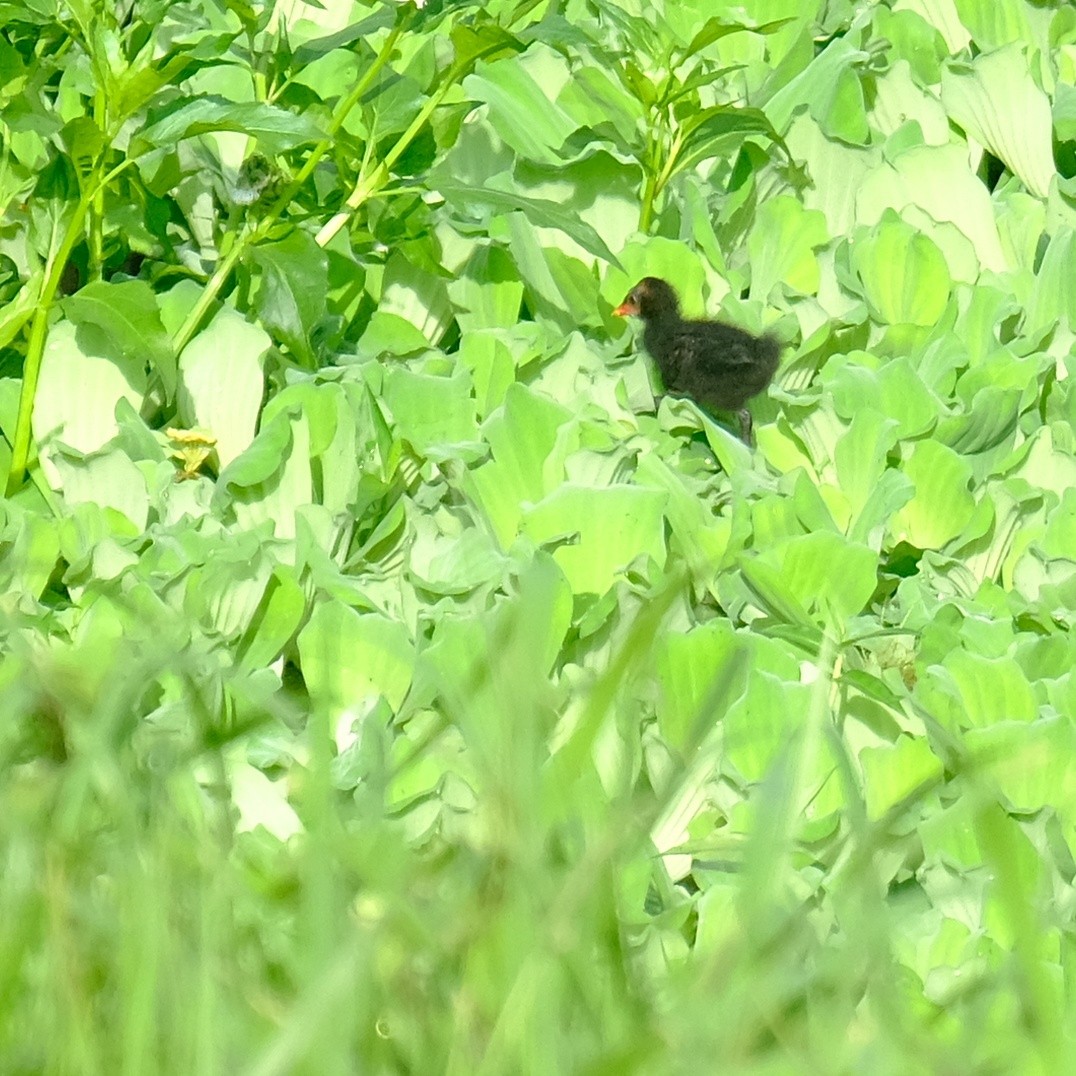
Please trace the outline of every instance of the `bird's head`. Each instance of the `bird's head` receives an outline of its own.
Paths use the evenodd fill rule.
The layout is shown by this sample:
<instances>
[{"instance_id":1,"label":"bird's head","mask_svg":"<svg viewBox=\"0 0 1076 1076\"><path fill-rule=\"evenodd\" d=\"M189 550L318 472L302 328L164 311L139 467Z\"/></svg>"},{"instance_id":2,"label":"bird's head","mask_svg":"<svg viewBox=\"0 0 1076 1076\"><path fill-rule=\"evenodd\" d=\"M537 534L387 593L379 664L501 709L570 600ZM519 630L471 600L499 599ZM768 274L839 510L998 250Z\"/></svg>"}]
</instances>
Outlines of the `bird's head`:
<instances>
[{"instance_id":1,"label":"bird's head","mask_svg":"<svg viewBox=\"0 0 1076 1076\"><path fill-rule=\"evenodd\" d=\"M675 291L665 280L654 277L645 277L633 287L623 301L613 312L616 316L640 316L645 320L678 314L679 305Z\"/></svg>"}]
</instances>

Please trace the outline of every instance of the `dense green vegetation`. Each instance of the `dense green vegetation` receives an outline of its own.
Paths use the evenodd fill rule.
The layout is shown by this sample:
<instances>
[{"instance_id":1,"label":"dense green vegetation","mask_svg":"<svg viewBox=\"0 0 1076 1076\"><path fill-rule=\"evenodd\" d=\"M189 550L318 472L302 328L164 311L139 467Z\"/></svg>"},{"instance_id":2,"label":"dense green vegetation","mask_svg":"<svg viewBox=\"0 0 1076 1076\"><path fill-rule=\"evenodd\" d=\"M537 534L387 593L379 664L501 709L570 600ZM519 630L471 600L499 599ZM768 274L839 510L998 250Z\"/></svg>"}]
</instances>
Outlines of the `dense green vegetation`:
<instances>
[{"instance_id":1,"label":"dense green vegetation","mask_svg":"<svg viewBox=\"0 0 1076 1076\"><path fill-rule=\"evenodd\" d=\"M0 468L8 480L0 516L0 1062L3 1073L680 1073L1060 1073L1072 1051L1076 840L1076 389L1076 8L1040 0L852 2L571 0L251 5L240 0L21 0L0 5ZM653 370L613 306L646 273L677 282L687 310L778 333L786 347L776 385L755 402L755 450L687 401L656 400Z\"/></svg>"}]
</instances>

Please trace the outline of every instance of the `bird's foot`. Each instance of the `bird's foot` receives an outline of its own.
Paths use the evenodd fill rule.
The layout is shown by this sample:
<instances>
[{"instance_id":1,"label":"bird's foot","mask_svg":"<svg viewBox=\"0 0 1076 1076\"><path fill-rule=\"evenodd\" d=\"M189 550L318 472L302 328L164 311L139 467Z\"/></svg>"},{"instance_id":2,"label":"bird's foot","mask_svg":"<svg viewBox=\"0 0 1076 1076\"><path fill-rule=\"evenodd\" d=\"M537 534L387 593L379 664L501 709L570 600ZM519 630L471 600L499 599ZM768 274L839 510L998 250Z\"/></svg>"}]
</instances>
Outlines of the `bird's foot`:
<instances>
[{"instance_id":1,"label":"bird's foot","mask_svg":"<svg viewBox=\"0 0 1076 1076\"><path fill-rule=\"evenodd\" d=\"M748 409L744 408L738 412L741 439L750 447L753 443L752 433L753 429L753 423L751 414Z\"/></svg>"}]
</instances>

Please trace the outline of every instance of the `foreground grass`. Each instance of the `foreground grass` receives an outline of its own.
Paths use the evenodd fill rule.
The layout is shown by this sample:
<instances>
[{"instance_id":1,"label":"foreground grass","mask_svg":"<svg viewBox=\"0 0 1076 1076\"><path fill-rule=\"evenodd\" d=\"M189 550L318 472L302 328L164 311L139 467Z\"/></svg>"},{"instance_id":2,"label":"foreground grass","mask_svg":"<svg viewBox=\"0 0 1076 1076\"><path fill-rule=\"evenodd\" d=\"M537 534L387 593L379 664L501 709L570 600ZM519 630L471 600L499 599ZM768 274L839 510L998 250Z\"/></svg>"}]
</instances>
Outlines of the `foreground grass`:
<instances>
[{"instance_id":1,"label":"foreground grass","mask_svg":"<svg viewBox=\"0 0 1076 1076\"><path fill-rule=\"evenodd\" d=\"M614 0L379 3L284 12L190 1L112 12L26 4L2 26L0 279L0 629L0 1073L647 1072L1059 1072L1073 1047L1071 990L1076 831L1076 492L1072 48L1069 10L1015 0L996 18L982 5L829 6L713 16L708 4L622 5ZM750 451L686 402L656 401L645 358L609 310L638 277L675 280L688 310L777 331L787 346L777 383L755 406L758 449Z\"/></svg>"},{"instance_id":2,"label":"foreground grass","mask_svg":"<svg viewBox=\"0 0 1076 1076\"><path fill-rule=\"evenodd\" d=\"M876 823L850 810L832 862L813 861L798 804L807 753L832 750L824 668L807 721L752 800L753 824L746 840L695 848L695 874L708 884L672 883L650 837L692 782L689 771L670 771L666 790L607 795L591 763L566 746L550 757L543 699L517 697L498 724L484 721L480 683L475 708L452 718L467 738L478 796L442 812L435 827L416 841L415 820L386 809L387 766L355 792L344 793L316 713L273 714L305 725L286 779L301 830L284 841L240 816L227 790L237 752L209 729L190 750L143 749L126 735L129 715L62 693L24 697L23 721L46 719L45 703L63 707L61 747L47 760L6 757L0 767L3 872L0 876L0 1052L4 1072L88 1073L689 1072L719 1062L727 1072L1059 1072L1069 1011L1053 954L1043 951L1035 920L1054 914L1027 882L986 783L971 782L971 831L991 852L992 877L980 879L993 932L1011 942L967 961L969 938L949 937L952 966L923 982L908 970L908 950L939 945L927 908L907 908L901 885L882 886L886 858L911 856L922 789ZM605 679L593 688L590 717L615 722L615 710L596 711L623 686ZM492 667L479 678L495 682L504 671Z\"/></svg>"}]
</instances>

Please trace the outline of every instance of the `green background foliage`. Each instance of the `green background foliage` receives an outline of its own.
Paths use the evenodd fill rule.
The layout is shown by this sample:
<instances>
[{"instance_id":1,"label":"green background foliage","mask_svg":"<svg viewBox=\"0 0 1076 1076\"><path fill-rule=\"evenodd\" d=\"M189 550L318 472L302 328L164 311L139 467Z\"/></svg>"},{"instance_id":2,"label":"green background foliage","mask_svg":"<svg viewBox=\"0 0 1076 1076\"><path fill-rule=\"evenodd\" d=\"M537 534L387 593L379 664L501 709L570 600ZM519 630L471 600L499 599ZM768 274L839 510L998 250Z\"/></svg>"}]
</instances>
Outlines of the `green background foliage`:
<instances>
[{"instance_id":1,"label":"green background foliage","mask_svg":"<svg viewBox=\"0 0 1076 1076\"><path fill-rule=\"evenodd\" d=\"M35 3L0 4L0 466L8 480L0 511L0 1067L5 1072L648 1072L812 1072L1061 1072L1073 1048L1073 882L1076 877L1076 391L1076 15L1067 3L925 0L889 3L537 0L248 4L234 0ZM686 310L777 333L785 347L776 384L754 403L756 449L688 402L664 398L632 328L610 312L641 275L673 280Z\"/></svg>"}]
</instances>

